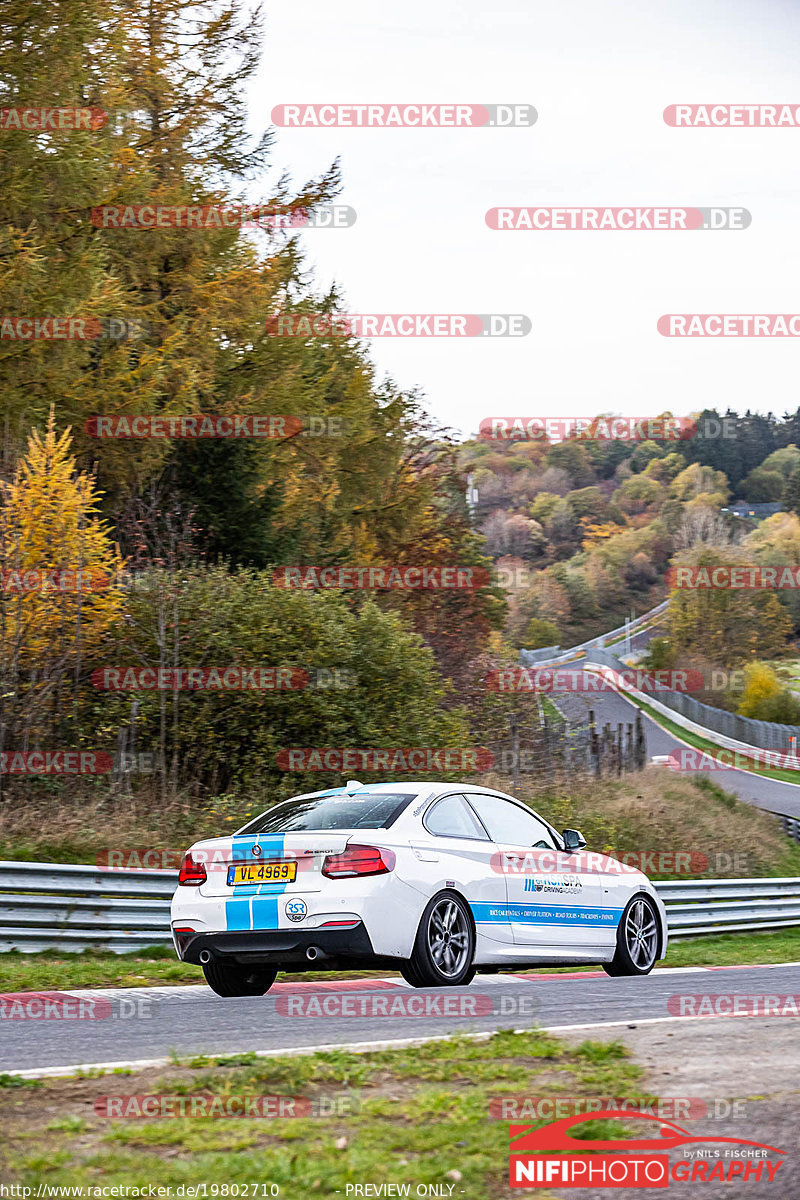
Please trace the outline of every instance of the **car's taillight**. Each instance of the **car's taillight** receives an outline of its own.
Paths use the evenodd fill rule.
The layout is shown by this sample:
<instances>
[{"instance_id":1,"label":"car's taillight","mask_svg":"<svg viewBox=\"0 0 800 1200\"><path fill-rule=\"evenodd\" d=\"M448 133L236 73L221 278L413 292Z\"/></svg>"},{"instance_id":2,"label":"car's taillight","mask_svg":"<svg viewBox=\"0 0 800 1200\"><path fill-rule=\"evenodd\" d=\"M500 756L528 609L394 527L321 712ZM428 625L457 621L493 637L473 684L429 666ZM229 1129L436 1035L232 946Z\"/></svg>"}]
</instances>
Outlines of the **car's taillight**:
<instances>
[{"instance_id":1,"label":"car's taillight","mask_svg":"<svg viewBox=\"0 0 800 1200\"><path fill-rule=\"evenodd\" d=\"M187 851L183 857L180 868L178 881L179 885L192 886L199 886L207 881L207 876L204 862L196 860L192 855L191 851Z\"/></svg>"},{"instance_id":2,"label":"car's taillight","mask_svg":"<svg viewBox=\"0 0 800 1200\"><path fill-rule=\"evenodd\" d=\"M388 873L394 869L396 859L393 851L362 845L349 845L342 854L325 856L321 874L329 878L351 878Z\"/></svg>"}]
</instances>

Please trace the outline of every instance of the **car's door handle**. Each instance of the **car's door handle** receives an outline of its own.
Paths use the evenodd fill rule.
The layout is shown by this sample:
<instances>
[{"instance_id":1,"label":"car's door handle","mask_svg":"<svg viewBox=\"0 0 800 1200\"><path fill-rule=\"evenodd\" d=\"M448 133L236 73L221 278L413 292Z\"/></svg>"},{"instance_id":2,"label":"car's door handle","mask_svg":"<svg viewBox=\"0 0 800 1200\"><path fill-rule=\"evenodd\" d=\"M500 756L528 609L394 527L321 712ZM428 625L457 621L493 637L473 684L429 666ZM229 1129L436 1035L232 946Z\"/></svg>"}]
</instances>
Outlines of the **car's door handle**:
<instances>
[{"instance_id":1,"label":"car's door handle","mask_svg":"<svg viewBox=\"0 0 800 1200\"><path fill-rule=\"evenodd\" d=\"M424 845L416 845L412 843L412 848L418 860L426 862L435 862L439 861L439 854L434 851L431 847Z\"/></svg>"}]
</instances>

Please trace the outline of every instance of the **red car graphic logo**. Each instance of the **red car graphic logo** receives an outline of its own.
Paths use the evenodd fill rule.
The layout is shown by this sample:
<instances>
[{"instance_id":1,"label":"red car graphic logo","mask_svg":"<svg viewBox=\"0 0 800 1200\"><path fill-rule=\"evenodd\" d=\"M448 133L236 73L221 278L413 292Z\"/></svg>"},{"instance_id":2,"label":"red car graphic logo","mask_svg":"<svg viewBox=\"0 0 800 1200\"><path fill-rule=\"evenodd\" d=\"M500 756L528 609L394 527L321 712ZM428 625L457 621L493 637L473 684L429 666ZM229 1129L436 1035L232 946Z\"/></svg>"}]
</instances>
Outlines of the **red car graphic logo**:
<instances>
[{"instance_id":1,"label":"red car graphic logo","mask_svg":"<svg viewBox=\"0 0 800 1200\"><path fill-rule=\"evenodd\" d=\"M781 1154L786 1152L774 1147L745 1139L716 1136L695 1136L677 1125L658 1117L632 1111L608 1109L584 1114L573 1115L539 1128L528 1125L509 1125L510 1150L513 1154L561 1150L584 1152L598 1150L640 1150L663 1151L687 1144L707 1142L751 1146ZM633 1118L649 1122L658 1129L653 1129L654 1137L641 1139L629 1138L606 1140L572 1137L569 1131L578 1123L603 1119L629 1120Z\"/></svg>"}]
</instances>

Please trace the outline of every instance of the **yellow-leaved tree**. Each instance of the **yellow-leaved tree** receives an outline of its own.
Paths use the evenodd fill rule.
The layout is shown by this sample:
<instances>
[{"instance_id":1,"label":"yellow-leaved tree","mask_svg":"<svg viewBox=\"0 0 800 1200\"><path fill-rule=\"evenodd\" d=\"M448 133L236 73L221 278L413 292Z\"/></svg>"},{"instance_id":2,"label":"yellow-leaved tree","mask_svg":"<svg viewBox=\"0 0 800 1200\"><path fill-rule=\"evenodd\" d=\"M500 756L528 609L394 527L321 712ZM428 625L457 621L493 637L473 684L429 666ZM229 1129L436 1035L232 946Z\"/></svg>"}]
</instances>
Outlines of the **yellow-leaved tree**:
<instances>
[{"instance_id":1,"label":"yellow-leaved tree","mask_svg":"<svg viewBox=\"0 0 800 1200\"><path fill-rule=\"evenodd\" d=\"M57 435L53 409L43 436L34 429L10 483L0 484L0 749L22 739L26 744L59 727L65 715L67 689L77 693L84 654L95 648L123 611L124 599L120 576L122 561L109 530L99 515L99 496L92 478L78 470L71 448L71 429Z\"/></svg>"}]
</instances>

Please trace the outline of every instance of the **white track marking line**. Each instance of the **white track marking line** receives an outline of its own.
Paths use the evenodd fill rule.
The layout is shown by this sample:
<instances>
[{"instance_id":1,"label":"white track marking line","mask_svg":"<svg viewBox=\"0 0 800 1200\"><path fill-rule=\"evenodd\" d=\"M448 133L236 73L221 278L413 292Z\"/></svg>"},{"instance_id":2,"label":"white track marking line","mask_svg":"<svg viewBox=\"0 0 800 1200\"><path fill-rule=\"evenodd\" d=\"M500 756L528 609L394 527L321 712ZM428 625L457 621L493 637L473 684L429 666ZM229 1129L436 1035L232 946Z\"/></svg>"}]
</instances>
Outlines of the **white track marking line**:
<instances>
[{"instance_id":1,"label":"white track marking line","mask_svg":"<svg viewBox=\"0 0 800 1200\"><path fill-rule=\"evenodd\" d=\"M407 1048L450 1039L454 1034L438 1034L425 1037L353 1043L335 1043L316 1046L305 1046L252 1051L252 1048L236 1050L229 1049L205 1054L197 1053L196 1057L221 1058L252 1052L258 1058L292 1057L331 1052L367 1053L376 1051ZM17 1070L5 1070L4 1074L22 1078L49 1078L70 1076L83 1073L111 1072L117 1070L140 1070L181 1065L175 1059L163 1057L153 1059L81 1064L57 1067ZM620 1020L541 1027L518 1028L510 1031L514 1034L559 1033L618 1027L636 1028L640 1026L668 1023L714 1020L755 1019L749 1014L706 1014L699 1016L685 1017L673 1016L650 1018L629 1018ZM459 1032L454 1036L474 1041L487 1041L501 1031L496 1029L477 1033ZM192 1057L188 1054L181 1057Z\"/></svg>"}]
</instances>

